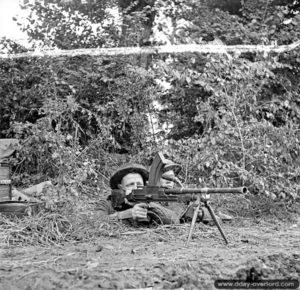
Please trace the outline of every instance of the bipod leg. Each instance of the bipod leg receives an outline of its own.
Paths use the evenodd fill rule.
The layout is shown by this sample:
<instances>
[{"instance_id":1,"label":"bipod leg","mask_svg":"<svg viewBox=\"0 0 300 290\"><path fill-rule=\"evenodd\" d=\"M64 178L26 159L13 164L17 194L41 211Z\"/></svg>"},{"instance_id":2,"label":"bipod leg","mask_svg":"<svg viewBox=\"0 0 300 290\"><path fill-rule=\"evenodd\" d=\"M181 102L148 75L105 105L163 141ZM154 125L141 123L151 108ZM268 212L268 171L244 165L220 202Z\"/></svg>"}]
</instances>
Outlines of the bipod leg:
<instances>
[{"instance_id":1,"label":"bipod leg","mask_svg":"<svg viewBox=\"0 0 300 290\"><path fill-rule=\"evenodd\" d=\"M194 229L195 225L198 215L201 203L200 204L200 199L197 198L196 203L198 203L197 206L194 211L192 220L191 225L189 231L189 233L186 245L188 245L189 242L192 236Z\"/></svg>"},{"instance_id":2,"label":"bipod leg","mask_svg":"<svg viewBox=\"0 0 300 290\"><path fill-rule=\"evenodd\" d=\"M206 202L205 200L204 205L208 210L213 220L222 236L226 244L228 244L228 241L216 217L213 210L207 200Z\"/></svg>"}]
</instances>

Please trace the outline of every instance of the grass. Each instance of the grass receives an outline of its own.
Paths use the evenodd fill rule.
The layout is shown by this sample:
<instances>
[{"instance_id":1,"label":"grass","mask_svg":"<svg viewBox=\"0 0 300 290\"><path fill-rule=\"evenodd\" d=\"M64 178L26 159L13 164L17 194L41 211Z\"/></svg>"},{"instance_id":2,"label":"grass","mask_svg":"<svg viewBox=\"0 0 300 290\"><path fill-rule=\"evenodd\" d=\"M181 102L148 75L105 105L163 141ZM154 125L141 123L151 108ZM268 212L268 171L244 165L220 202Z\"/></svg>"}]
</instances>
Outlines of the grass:
<instances>
[{"instance_id":1,"label":"grass","mask_svg":"<svg viewBox=\"0 0 300 290\"><path fill-rule=\"evenodd\" d=\"M21 218L13 217L7 217L1 214L0 215L0 245L33 245L31 246L39 245L43 246L60 245L67 242L87 241L96 237L102 236L117 237L121 236L121 233L129 229L125 225L114 222L103 222L98 216L91 206L83 202L79 202L76 204L69 204L53 209L45 209L41 211L36 215L30 216L25 216Z\"/></svg>"},{"instance_id":2,"label":"grass","mask_svg":"<svg viewBox=\"0 0 300 290\"><path fill-rule=\"evenodd\" d=\"M231 194L225 195L226 194L221 194L215 197L212 203L213 208L216 209L216 213L219 210L225 213L227 212L235 217L246 218L254 218L267 219L274 218L281 221L285 221L292 222L296 219L300 212L300 207L298 201L286 200L274 200L264 195L255 195L249 194L245 196L240 196Z\"/></svg>"},{"instance_id":3,"label":"grass","mask_svg":"<svg viewBox=\"0 0 300 290\"><path fill-rule=\"evenodd\" d=\"M98 215L94 208L92 203L81 201L77 201L70 204L68 200L68 204L64 204L59 207L43 210L36 215L19 218L9 218L0 214L0 245L29 245L33 246L37 245L44 246L61 245L67 242L89 241L102 236L119 238L125 235L144 234L148 234L151 240L161 241L177 239L182 240L186 240L190 224L172 225L166 225L148 228L142 227L131 227L115 222L104 222ZM300 206L296 203L290 204L278 201L278 203L263 196L237 197L234 195L221 195L212 200L212 206L215 210L230 214L237 218L248 218L252 219L263 218L274 218L284 221L293 221L293 218L299 214L296 209ZM201 226L201 231L210 235L209 227Z\"/></svg>"}]
</instances>

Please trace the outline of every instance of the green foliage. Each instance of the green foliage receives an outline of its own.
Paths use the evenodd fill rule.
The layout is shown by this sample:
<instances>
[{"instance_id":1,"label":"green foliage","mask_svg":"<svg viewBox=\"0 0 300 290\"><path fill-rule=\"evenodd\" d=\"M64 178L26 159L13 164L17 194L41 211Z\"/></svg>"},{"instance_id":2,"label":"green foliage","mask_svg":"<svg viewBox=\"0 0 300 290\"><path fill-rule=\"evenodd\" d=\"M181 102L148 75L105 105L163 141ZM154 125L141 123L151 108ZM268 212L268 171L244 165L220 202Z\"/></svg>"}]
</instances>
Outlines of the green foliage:
<instances>
[{"instance_id":1,"label":"green foliage","mask_svg":"<svg viewBox=\"0 0 300 290\"><path fill-rule=\"evenodd\" d=\"M15 41L5 37L1 37L0 40L0 54L5 53L20 53L28 51L28 49L24 47L24 46L20 44Z\"/></svg>"},{"instance_id":2,"label":"green foliage","mask_svg":"<svg viewBox=\"0 0 300 290\"><path fill-rule=\"evenodd\" d=\"M19 184L20 176L25 180L29 173L32 177L31 181L38 182L50 178L55 178L67 191L73 188L77 190L93 186L100 189L105 179L111 172L107 167L106 157L108 153L120 152L135 153L142 149L148 142L148 113L151 101L156 89L152 75L143 69L131 66L123 59L108 59L102 60L89 57L59 58L52 60L17 60L13 62L2 61L2 97L1 115L2 137L15 137L21 140L22 146L18 154L15 164L15 184Z\"/></svg>"},{"instance_id":3,"label":"green foliage","mask_svg":"<svg viewBox=\"0 0 300 290\"><path fill-rule=\"evenodd\" d=\"M44 98L51 94L51 86L47 85L49 81L50 74L49 70L44 70L42 67L47 67L49 63L45 60L41 66L41 62L35 59L20 59L16 60L0 60L0 80L1 82L0 93L2 104L0 108L1 122L0 121L1 138L12 136L11 126L14 121L21 122L33 122L39 117L38 110L42 105Z\"/></svg>"},{"instance_id":4,"label":"green foliage","mask_svg":"<svg viewBox=\"0 0 300 290\"><path fill-rule=\"evenodd\" d=\"M199 73L186 68L182 71L178 71L176 81L177 86L173 85L170 94L180 96L184 93L191 92L189 98L167 98L166 102L171 101L165 107L169 108L169 115L161 115L162 121L169 121L173 118L174 126L169 134L175 140L167 142L172 155L178 163L184 164L185 171L182 175L186 182L194 184L199 182L204 186L237 186L244 185L248 187L252 193L264 194L273 198L278 197L294 199L299 195L299 166L300 162L299 131L300 118L299 111L299 99L292 87L278 92L269 84L277 87L282 85L282 78L270 70L275 67L286 67L272 59L254 63L242 58L234 59L230 57L210 57L203 72ZM196 84L200 85L194 94L192 89ZM188 136L181 128L190 129ZM195 108L184 111L186 105ZM191 131L197 126L200 131ZM186 117L190 119L180 118L181 114Z\"/></svg>"},{"instance_id":5,"label":"green foliage","mask_svg":"<svg viewBox=\"0 0 300 290\"><path fill-rule=\"evenodd\" d=\"M100 188L111 172L110 166L114 169L118 163L110 153L129 153L132 159L147 163L158 149L167 152L169 158L184 165L181 176L186 183L199 183L206 186L248 186L251 192L271 197L294 199L299 195L299 133L300 115L299 86L300 68L299 49L277 55L252 53L237 54L203 55L193 53L153 56L148 70L140 67L147 67L150 57L143 63L140 56L117 58L104 58L87 56L1 61L1 95L4 105L1 109L1 137L16 136L22 140L23 148L19 155L17 173L23 172L56 178L65 189L76 193L79 189L85 192L90 188ZM213 43L217 45L256 44L289 44L299 39L300 33L299 16L296 12L298 5L283 1L209 1L181 0L158 1L128 1L89 3L86 7L74 1L68 7L59 2L49 5L37 4L31 7L31 14L23 28L35 42L34 46L65 48L106 47L124 45L140 46L150 43ZM117 6L120 10L120 24L106 17L109 8ZM160 133L156 135L154 126L149 120L157 118ZM228 8L228 2L235 4L233 10ZM153 101L162 106L154 109Z\"/></svg>"},{"instance_id":6,"label":"green foliage","mask_svg":"<svg viewBox=\"0 0 300 290\"><path fill-rule=\"evenodd\" d=\"M100 133L105 138L112 134L121 142L131 144L138 139L143 139L143 131L140 126L146 126L145 122L147 118L147 109L155 90L155 86L152 75L141 69L137 69L126 63L126 60L102 60L89 57L77 57L73 58L58 58L54 61L49 59L41 61L36 59L29 60L1 61L1 78L2 82L1 93L4 105L2 108L2 137L12 134L9 129L13 122L33 123L42 116L46 114L44 110L38 110L47 102L56 102L55 114L50 116L52 126L54 130L57 122L61 123L61 130L72 134L76 126L77 134L81 144L85 144L90 139ZM131 126L139 126L133 135L129 131L125 132L125 127L131 130ZM72 118L77 125L70 130L70 122ZM127 139L122 141L122 136L126 133L130 135Z\"/></svg>"},{"instance_id":7,"label":"green foliage","mask_svg":"<svg viewBox=\"0 0 300 290\"><path fill-rule=\"evenodd\" d=\"M231 185L236 186L243 184L249 187L252 193L262 193L270 197L295 198L299 195L299 120L299 86L296 80L299 76L299 62L297 56L300 52L296 50L279 55L265 55L251 54L211 56L201 56L194 54L176 55L157 63L156 72L159 77L170 84L170 88L166 90L161 99L163 107L159 115L160 124L171 124L165 136L170 141L164 147L177 162L184 164L185 171L181 174L187 183L200 183L204 185L217 186ZM272 43L287 44L299 39L299 25L293 29L298 20L287 6L276 6L275 2L270 5L263 1L247 1L247 6L233 16L224 10L213 10L209 2L183 1L188 6L181 15L172 14L174 27L172 33L173 41L178 43L200 43L211 41L217 45L250 44L268 44Z\"/></svg>"},{"instance_id":8,"label":"green foliage","mask_svg":"<svg viewBox=\"0 0 300 290\"><path fill-rule=\"evenodd\" d=\"M118 40L118 33L117 28L114 23L114 19L107 9L110 5L110 1L97 1L88 5L82 5L77 0L67 5L60 1L50 1L46 4L40 2L27 6L30 10L30 14L26 19L18 20L22 30L26 32L34 46L53 48L67 49L109 46L115 46Z\"/></svg>"}]
</instances>

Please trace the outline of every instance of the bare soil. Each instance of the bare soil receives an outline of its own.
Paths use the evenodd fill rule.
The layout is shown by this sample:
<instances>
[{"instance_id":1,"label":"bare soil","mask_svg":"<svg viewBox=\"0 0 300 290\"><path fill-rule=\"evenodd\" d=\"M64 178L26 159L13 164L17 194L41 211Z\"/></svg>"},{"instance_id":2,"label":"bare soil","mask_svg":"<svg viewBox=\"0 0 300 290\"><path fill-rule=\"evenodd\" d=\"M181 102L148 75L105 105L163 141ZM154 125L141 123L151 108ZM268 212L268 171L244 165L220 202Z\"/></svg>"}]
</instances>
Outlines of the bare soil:
<instances>
[{"instance_id":1,"label":"bare soil","mask_svg":"<svg viewBox=\"0 0 300 290\"><path fill-rule=\"evenodd\" d=\"M223 223L223 227L229 241L229 245L225 244L216 227L202 224L197 225L192 239L188 246L186 242L189 228L189 224L176 226L162 226L155 229L135 228L128 228L119 235L115 236L102 236L83 242L68 242L64 244L45 247L37 246L3 246L0 251L0 289L18 289L139 289L215 289L214 284L215 279L245 279L252 268L264 279L300 278L300 218L292 223L285 223L277 221L263 221L247 219L237 219L229 223Z\"/></svg>"}]
</instances>

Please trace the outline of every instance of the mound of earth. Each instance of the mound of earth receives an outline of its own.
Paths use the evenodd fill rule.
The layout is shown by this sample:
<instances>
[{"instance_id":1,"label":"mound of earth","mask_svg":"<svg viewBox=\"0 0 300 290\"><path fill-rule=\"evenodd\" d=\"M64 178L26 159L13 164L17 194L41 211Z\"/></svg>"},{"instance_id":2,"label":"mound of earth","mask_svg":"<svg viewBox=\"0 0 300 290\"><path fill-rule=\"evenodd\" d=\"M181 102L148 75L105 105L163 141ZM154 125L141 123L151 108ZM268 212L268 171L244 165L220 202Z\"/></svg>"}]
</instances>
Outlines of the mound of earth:
<instances>
[{"instance_id":1,"label":"mound of earth","mask_svg":"<svg viewBox=\"0 0 300 290\"><path fill-rule=\"evenodd\" d=\"M243 280L252 275L262 279L291 279L300 277L300 220L294 223L270 222L254 222L250 220L236 220L223 226L230 245L226 245L215 227L201 224L197 225L192 239L188 245L186 243L189 225L171 226L162 226L154 229L128 228L116 236L98 236L87 241L70 241L63 244L55 244L47 246L42 246L2 245L0 252L0 287L4 290L64 289L215 289L214 284L215 279L238 279Z\"/></svg>"}]
</instances>

